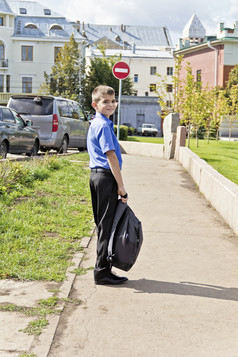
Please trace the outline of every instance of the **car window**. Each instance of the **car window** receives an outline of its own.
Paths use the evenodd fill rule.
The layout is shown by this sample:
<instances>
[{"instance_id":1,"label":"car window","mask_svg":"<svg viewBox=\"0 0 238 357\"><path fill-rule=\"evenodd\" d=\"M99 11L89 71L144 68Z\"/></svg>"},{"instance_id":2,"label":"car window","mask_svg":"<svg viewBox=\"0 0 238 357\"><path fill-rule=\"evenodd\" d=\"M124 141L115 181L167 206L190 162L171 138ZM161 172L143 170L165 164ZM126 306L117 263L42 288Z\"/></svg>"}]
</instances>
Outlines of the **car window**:
<instances>
[{"instance_id":1,"label":"car window","mask_svg":"<svg viewBox=\"0 0 238 357\"><path fill-rule=\"evenodd\" d=\"M43 98L39 96L38 97L20 98L11 98L10 102L9 104L10 108L15 109L18 113L22 114L39 115L52 115L53 113L53 98Z\"/></svg>"},{"instance_id":2,"label":"car window","mask_svg":"<svg viewBox=\"0 0 238 357\"><path fill-rule=\"evenodd\" d=\"M70 118L72 115L70 108L69 104L68 106L68 101L62 100L57 100L57 104L60 116L62 117L66 117Z\"/></svg>"},{"instance_id":3,"label":"car window","mask_svg":"<svg viewBox=\"0 0 238 357\"><path fill-rule=\"evenodd\" d=\"M11 111L9 111L11 110L7 108L3 108L2 111L3 121L15 123L15 120L13 115Z\"/></svg>"},{"instance_id":4,"label":"car window","mask_svg":"<svg viewBox=\"0 0 238 357\"><path fill-rule=\"evenodd\" d=\"M79 110L80 119L82 120L86 120L86 118L82 109L80 106L78 106Z\"/></svg>"},{"instance_id":5,"label":"car window","mask_svg":"<svg viewBox=\"0 0 238 357\"><path fill-rule=\"evenodd\" d=\"M25 126L25 122L24 121L19 114L14 111L12 111L12 113L17 123L18 124L22 126Z\"/></svg>"},{"instance_id":6,"label":"car window","mask_svg":"<svg viewBox=\"0 0 238 357\"><path fill-rule=\"evenodd\" d=\"M4 120L2 118L2 109L0 107L0 121Z\"/></svg>"},{"instance_id":7,"label":"car window","mask_svg":"<svg viewBox=\"0 0 238 357\"><path fill-rule=\"evenodd\" d=\"M68 102L71 114L70 117L74 119L78 119L80 118L79 107L76 103L72 102Z\"/></svg>"}]
</instances>

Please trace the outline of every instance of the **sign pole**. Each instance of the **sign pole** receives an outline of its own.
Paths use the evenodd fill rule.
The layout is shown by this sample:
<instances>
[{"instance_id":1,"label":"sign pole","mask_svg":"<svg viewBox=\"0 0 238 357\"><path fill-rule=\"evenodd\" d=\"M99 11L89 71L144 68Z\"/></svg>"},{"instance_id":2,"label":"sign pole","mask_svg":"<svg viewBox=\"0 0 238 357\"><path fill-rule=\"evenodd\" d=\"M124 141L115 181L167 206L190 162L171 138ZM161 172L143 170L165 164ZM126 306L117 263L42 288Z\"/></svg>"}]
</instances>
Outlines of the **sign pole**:
<instances>
[{"instance_id":1,"label":"sign pole","mask_svg":"<svg viewBox=\"0 0 238 357\"><path fill-rule=\"evenodd\" d=\"M118 105L118 111L117 126L117 138L119 141L120 127L120 114L121 104L121 100L122 84L122 79L119 79L119 90Z\"/></svg>"},{"instance_id":2,"label":"sign pole","mask_svg":"<svg viewBox=\"0 0 238 357\"><path fill-rule=\"evenodd\" d=\"M118 109L117 128L117 138L119 141L120 127L120 120L121 102L122 84L122 80L128 77L130 72L130 69L127 63L120 61L116 63L115 63L112 69L112 72L115 78L117 78L119 81L119 85L118 104Z\"/></svg>"}]
</instances>

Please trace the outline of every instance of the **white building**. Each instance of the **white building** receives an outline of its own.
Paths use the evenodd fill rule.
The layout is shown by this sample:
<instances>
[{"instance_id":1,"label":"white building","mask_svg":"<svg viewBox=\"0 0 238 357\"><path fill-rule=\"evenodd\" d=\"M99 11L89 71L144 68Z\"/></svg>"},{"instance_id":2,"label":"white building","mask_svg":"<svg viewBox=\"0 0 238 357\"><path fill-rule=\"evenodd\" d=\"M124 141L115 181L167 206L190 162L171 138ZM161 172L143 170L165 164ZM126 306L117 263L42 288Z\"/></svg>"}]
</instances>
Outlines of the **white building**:
<instances>
[{"instance_id":1,"label":"white building","mask_svg":"<svg viewBox=\"0 0 238 357\"><path fill-rule=\"evenodd\" d=\"M164 78L166 76L168 85L166 98L168 106L172 100L172 76L174 73L174 61L172 44L168 30L164 27L146 26L108 25L83 24L83 34L91 44L86 50L86 63L89 63L89 58L101 57L102 53L97 49L97 45L102 44L106 49L105 53L107 57L114 56L121 56L121 60L127 63L130 67L130 75L134 83L134 90L136 95L141 96L158 96L154 91L156 84L161 79L155 74L159 73Z\"/></svg>"},{"instance_id":2,"label":"white building","mask_svg":"<svg viewBox=\"0 0 238 357\"><path fill-rule=\"evenodd\" d=\"M77 25L68 21L66 18L52 10L34 1L14 1L0 0L0 99L0 103L6 103L9 93L36 93L41 85L44 81L44 72L51 73L51 68L59 51L69 39L72 33L80 46L85 39L77 30Z\"/></svg>"},{"instance_id":3,"label":"white building","mask_svg":"<svg viewBox=\"0 0 238 357\"><path fill-rule=\"evenodd\" d=\"M122 56L122 60L128 63L130 67L130 75L134 82L134 91L137 96L158 96L154 91L156 84L159 80L157 73L168 78L167 99L169 105L172 98L172 77L174 69L174 59L172 53L173 47L167 27L115 25L99 25L68 21L65 17L35 1L0 0L0 103L6 103L10 94L17 93L37 93L40 86L44 81L44 72L50 75L52 66L59 51L73 34L83 57L86 52L87 59L101 55L96 46L101 43L106 49L106 56L117 54Z\"/></svg>"}]
</instances>

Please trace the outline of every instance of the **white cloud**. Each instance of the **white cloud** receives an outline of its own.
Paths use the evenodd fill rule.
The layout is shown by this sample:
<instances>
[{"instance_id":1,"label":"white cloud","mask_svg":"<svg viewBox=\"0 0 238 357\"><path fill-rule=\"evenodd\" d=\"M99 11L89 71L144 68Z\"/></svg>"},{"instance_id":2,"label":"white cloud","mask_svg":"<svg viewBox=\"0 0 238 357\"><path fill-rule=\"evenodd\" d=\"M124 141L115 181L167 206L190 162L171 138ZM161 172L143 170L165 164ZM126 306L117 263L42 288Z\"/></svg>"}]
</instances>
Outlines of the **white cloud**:
<instances>
[{"instance_id":1,"label":"white cloud","mask_svg":"<svg viewBox=\"0 0 238 357\"><path fill-rule=\"evenodd\" d=\"M150 26L167 26L175 44L178 37L181 37L183 29L194 12L195 12L201 22L206 29L207 35L216 34L216 30L218 22L224 22L226 26L231 27L238 18L238 0L229 0L229 2L222 0L183 0L182 2L175 0L119 0L115 1L111 0L66 0L38 0L75 22L77 20L87 23L108 24L119 24Z\"/></svg>"}]
</instances>

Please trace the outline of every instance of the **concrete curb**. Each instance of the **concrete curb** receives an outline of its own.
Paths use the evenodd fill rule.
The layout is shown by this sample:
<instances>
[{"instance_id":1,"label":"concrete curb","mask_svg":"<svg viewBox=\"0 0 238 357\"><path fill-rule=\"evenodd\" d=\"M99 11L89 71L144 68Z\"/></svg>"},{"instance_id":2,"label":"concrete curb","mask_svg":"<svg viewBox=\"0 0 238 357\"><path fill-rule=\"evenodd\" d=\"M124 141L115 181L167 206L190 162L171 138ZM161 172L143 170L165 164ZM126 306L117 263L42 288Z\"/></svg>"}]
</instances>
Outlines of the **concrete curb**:
<instances>
[{"instance_id":1,"label":"concrete curb","mask_svg":"<svg viewBox=\"0 0 238 357\"><path fill-rule=\"evenodd\" d=\"M164 158L164 145L162 144L147 143L135 142L123 141L119 141L120 147L121 147L121 151L123 154L127 154L145 156L151 157Z\"/></svg>"},{"instance_id":2,"label":"concrete curb","mask_svg":"<svg viewBox=\"0 0 238 357\"><path fill-rule=\"evenodd\" d=\"M179 152L179 156L178 160L182 165L188 172L198 186L200 191L211 204L221 215L234 231L238 235L238 186L234 183L229 180L219 173L213 168L203 160L201 159L187 147L180 147Z\"/></svg>"},{"instance_id":3,"label":"concrete curb","mask_svg":"<svg viewBox=\"0 0 238 357\"><path fill-rule=\"evenodd\" d=\"M45 330L40 336L34 337L30 350L31 353L35 353L38 356L42 357L46 357L49 355L56 331L59 324L62 312L57 315L50 318L49 324ZM67 299L69 296L73 285L77 275L71 272L76 268L80 266L85 254L85 251L76 254L72 260L72 263L75 265L69 267L66 272L66 278L62 284L58 296L61 299ZM95 228L91 233L90 237L86 237L82 238L81 243L81 248L87 249L95 233ZM66 302L62 301L59 307L63 310L65 308Z\"/></svg>"}]
</instances>

